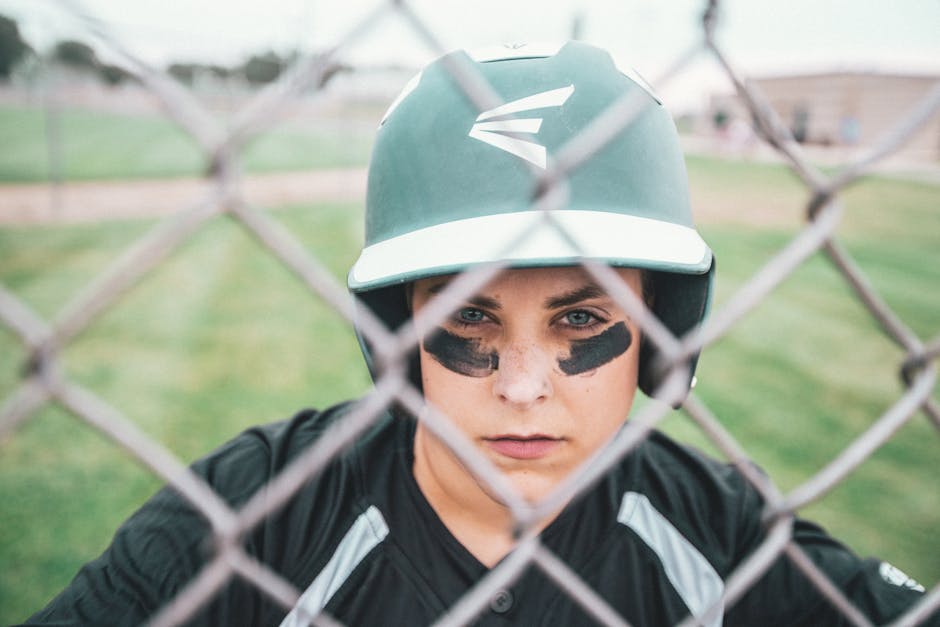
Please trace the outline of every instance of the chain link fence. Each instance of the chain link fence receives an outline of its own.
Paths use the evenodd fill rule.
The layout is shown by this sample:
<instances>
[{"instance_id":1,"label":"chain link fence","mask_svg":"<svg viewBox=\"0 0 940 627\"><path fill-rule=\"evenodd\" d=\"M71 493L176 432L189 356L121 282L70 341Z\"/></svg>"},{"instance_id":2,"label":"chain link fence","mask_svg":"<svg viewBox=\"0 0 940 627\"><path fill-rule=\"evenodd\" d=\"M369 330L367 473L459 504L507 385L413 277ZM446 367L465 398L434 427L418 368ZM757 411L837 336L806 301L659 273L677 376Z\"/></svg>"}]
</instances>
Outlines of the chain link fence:
<instances>
[{"instance_id":1,"label":"chain link fence","mask_svg":"<svg viewBox=\"0 0 940 627\"><path fill-rule=\"evenodd\" d=\"M534 529L537 521L584 490L627 455L670 411L668 402L645 404L598 459L573 473L542 502L529 505L444 416L425 407L421 393L408 383L403 366L386 368L373 390L357 403L354 410L241 509L234 511L179 459L136 426L123 412L65 375L59 357L76 337L101 317L132 287L214 220L227 214L352 326L352 304L344 286L277 219L246 202L239 174L239 156L246 144L273 125L295 96L316 89L344 50L387 19L403 19L417 39L441 55L447 50L417 12L404 0L385 2L366 15L331 49L297 60L279 80L262 90L225 126L184 87L128 50L102 24L75 3L62 1L93 37L110 49L162 103L169 117L197 143L213 167L211 191L154 226L49 320L44 320L10 290L0 285L0 321L20 339L29 356L20 385L0 407L0 435L9 436L47 404L56 404L118 444L179 493L211 523L217 551L196 579L150 621L152 626L180 625L232 577L243 578L290 610L301 591L241 549L241 537L280 507L396 402L426 423L510 508L520 537L516 548L438 620L437 625L465 625L487 607L493 595L532 567L540 570L603 625L628 624L564 562L543 545ZM708 54L724 68L753 117L759 134L783 157L806 189L805 227L700 327L684 337L672 337L609 268L585 262L584 268L633 317L667 357L671 371L662 388L664 399L681 399L687 357L719 340L814 254L822 252L881 328L907 355L900 369L906 390L871 426L810 479L786 494L752 468L748 455L704 402L692 393L682 409L767 500L767 541L728 578L720 604L731 605L784 553L854 625L870 624L790 538L794 513L834 489L920 411L940 430L940 406L935 399L940 336L922 340L889 307L836 236L842 210L840 194L899 146L940 109L940 84L867 153L829 173L816 168L759 91L738 70L714 36L719 4L715 0L702 6L700 41L677 55L667 70L650 82L655 89L679 79L694 59ZM533 169L533 207L543 211L544 221L520 239L531 237L537 229L559 229L550 211L566 206L565 179L639 115L645 104L630 96L612 105L559 151L544 172ZM355 321L384 364L399 364L416 345L414 329L386 329L378 319L365 315ZM415 324L427 329L443 321L453 303L466 299L500 271L498 266L471 270L451 283ZM460 87L481 110L500 104L498 96L473 68L454 63L449 68ZM940 586L935 586L918 604L892 625L914 625L940 607ZM338 624L329 615L309 617L316 626ZM697 624L691 616L682 625Z\"/></svg>"}]
</instances>

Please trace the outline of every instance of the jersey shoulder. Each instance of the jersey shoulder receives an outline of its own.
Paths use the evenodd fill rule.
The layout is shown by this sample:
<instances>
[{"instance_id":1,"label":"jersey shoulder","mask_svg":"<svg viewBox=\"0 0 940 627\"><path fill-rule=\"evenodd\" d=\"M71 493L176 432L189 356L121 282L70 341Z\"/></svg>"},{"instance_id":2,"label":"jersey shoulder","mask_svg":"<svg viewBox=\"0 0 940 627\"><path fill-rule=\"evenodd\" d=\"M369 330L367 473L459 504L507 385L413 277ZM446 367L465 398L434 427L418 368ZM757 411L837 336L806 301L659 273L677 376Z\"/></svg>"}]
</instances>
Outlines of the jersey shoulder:
<instances>
[{"instance_id":1,"label":"jersey shoulder","mask_svg":"<svg viewBox=\"0 0 940 627\"><path fill-rule=\"evenodd\" d=\"M745 478L735 465L717 460L690 446L680 443L655 430L622 464L621 472L625 507L631 498L633 503L644 502L667 521L702 553L720 574L727 574L751 549L762 533L761 519L764 503L758 492Z\"/></svg>"}]
</instances>

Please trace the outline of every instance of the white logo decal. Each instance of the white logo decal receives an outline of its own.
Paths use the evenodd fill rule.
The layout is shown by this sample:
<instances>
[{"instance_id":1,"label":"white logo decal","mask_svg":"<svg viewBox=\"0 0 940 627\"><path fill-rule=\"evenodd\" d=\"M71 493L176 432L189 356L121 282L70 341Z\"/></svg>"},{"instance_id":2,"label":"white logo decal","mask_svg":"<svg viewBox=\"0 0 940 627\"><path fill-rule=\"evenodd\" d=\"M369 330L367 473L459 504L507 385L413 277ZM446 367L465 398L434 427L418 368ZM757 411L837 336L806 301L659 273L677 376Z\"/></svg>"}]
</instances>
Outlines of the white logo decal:
<instances>
[{"instance_id":1,"label":"white logo decal","mask_svg":"<svg viewBox=\"0 0 940 627\"><path fill-rule=\"evenodd\" d=\"M879 568L879 572L882 578L888 583L897 586L911 589L922 593L925 592L925 588L915 580L911 578L899 569L886 562L882 562Z\"/></svg>"},{"instance_id":2,"label":"white logo decal","mask_svg":"<svg viewBox=\"0 0 940 627\"><path fill-rule=\"evenodd\" d=\"M547 91L513 101L479 114L468 135L473 138L484 142L528 161L544 169L546 168L546 148L539 144L507 135L505 133L515 133L538 134L543 118L520 118L501 120L492 120L492 118L548 107L558 107L565 103L574 90L574 84L566 87Z\"/></svg>"}]
</instances>

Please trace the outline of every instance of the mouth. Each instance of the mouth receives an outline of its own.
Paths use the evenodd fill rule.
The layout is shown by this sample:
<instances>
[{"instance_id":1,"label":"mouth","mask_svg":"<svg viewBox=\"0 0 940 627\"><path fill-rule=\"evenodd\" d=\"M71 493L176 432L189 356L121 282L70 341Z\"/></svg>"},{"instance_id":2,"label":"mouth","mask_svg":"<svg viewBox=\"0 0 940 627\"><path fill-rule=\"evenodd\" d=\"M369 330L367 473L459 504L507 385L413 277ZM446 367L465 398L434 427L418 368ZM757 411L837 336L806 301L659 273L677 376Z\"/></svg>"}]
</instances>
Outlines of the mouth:
<instances>
[{"instance_id":1,"label":"mouth","mask_svg":"<svg viewBox=\"0 0 940 627\"><path fill-rule=\"evenodd\" d=\"M510 458L522 460L532 460L541 458L550 454L563 443L563 439L540 434L522 436L518 435L499 435L482 439L488 447L499 454Z\"/></svg>"}]
</instances>

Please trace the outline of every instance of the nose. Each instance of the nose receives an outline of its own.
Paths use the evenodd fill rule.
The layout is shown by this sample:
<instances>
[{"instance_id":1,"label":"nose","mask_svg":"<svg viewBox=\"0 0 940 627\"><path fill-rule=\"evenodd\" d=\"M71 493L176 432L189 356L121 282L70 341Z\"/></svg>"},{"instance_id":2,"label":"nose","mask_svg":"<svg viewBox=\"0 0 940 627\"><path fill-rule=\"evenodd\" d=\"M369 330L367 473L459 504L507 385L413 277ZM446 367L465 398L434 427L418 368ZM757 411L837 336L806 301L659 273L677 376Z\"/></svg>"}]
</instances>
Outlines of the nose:
<instances>
[{"instance_id":1,"label":"nose","mask_svg":"<svg viewBox=\"0 0 940 627\"><path fill-rule=\"evenodd\" d=\"M553 393L551 378L552 366L552 357L536 346L525 346L515 345L500 351L498 368L495 373L494 396L518 409L527 409L547 400Z\"/></svg>"}]
</instances>

